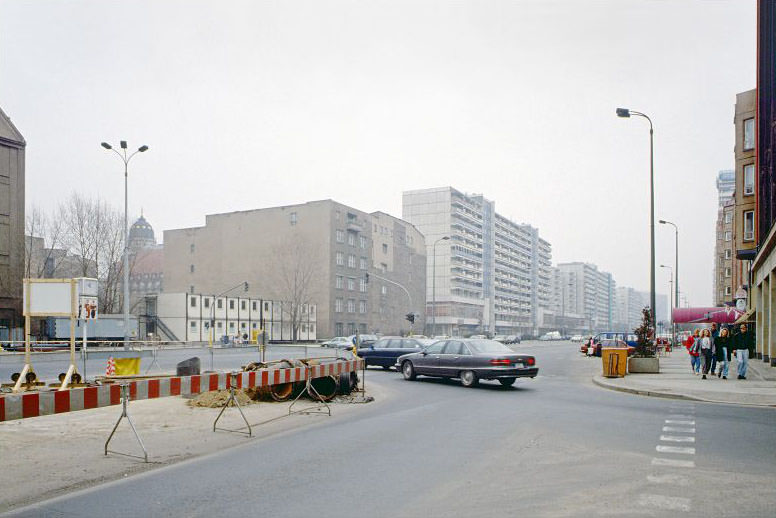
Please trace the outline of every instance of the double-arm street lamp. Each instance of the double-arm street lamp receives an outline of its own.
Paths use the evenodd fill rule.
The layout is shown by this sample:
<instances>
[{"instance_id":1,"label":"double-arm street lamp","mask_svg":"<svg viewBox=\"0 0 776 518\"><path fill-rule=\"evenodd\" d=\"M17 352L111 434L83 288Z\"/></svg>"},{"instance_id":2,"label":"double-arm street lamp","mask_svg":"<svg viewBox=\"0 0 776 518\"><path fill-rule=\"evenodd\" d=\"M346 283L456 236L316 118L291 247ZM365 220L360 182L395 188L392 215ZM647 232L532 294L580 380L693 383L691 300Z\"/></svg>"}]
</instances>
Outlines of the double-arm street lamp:
<instances>
[{"instance_id":1,"label":"double-arm street lamp","mask_svg":"<svg viewBox=\"0 0 776 518\"><path fill-rule=\"evenodd\" d=\"M652 120L646 114L624 108L616 108L617 117L628 118L632 116L639 116L644 118L649 122L650 130L650 228L650 247L651 251L650 268L650 305L652 322L651 323L653 331L655 331L655 312L656 308L655 275L655 247L654 202L654 191L653 130Z\"/></svg>"},{"instance_id":2,"label":"double-arm street lamp","mask_svg":"<svg viewBox=\"0 0 776 518\"><path fill-rule=\"evenodd\" d=\"M148 146L144 145L128 155L127 152L127 141L120 141L121 152L115 149L108 143L102 141L101 146L107 150L113 151L120 158L124 164L125 193L124 214L124 236L123 271L124 269L123 296L124 330L124 350L129 350L129 307L130 303L129 296L129 231L127 215L128 195L128 163L137 153L141 153L148 150Z\"/></svg>"},{"instance_id":3,"label":"double-arm street lamp","mask_svg":"<svg viewBox=\"0 0 776 518\"><path fill-rule=\"evenodd\" d=\"M673 313L674 303L673 296L674 274L672 266L660 264L660 267L669 269L669 297L671 300L670 308L671 306L671 320L672 338L675 343L675 328L673 322Z\"/></svg>"},{"instance_id":4,"label":"double-arm street lamp","mask_svg":"<svg viewBox=\"0 0 776 518\"><path fill-rule=\"evenodd\" d=\"M436 246L439 241L448 240L451 238L448 236L443 236L436 240L433 244L433 254L432 277L432 339L436 334L436 311L435 307L436 299L436 293L435 289L436 283Z\"/></svg>"}]
</instances>

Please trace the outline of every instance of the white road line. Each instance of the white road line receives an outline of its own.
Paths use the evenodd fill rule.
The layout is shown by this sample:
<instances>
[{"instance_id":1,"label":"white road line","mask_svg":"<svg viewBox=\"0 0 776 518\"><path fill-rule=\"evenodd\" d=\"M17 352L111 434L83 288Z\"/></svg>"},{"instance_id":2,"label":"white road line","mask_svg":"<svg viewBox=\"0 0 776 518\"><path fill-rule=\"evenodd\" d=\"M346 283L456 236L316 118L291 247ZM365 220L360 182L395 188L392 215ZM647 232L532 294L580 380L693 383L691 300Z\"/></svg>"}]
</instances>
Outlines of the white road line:
<instances>
[{"instance_id":1,"label":"white road line","mask_svg":"<svg viewBox=\"0 0 776 518\"><path fill-rule=\"evenodd\" d=\"M670 419L694 419L695 415L681 414L672 414L667 417Z\"/></svg>"},{"instance_id":2,"label":"white road line","mask_svg":"<svg viewBox=\"0 0 776 518\"><path fill-rule=\"evenodd\" d=\"M666 419L665 422L667 424L683 425L690 426L694 426L696 421L692 420L680 420Z\"/></svg>"},{"instance_id":3,"label":"white road line","mask_svg":"<svg viewBox=\"0 0 776 518\"><path fill-rule=\"evenodd\" d=\"M671 432L686 433L690 433L695 434L696 430L693 426L693 428L680 427L664 426L662 429L663 432Z\"/></svg>"},{"instance_id":4,"label":"white road line","mask_svg":"<svg viewBox=\"0 0 776 518\"><path fill-rule=\"evenodd\" d=\"M661 435L660 438L661 441L670 442L680 442L695 443L695 437L689 436L681 436L665 435Z\"/></svg>"},{"instance_id":5,"label":"white road line","mask_svg":"<svg viewBox=\"0 0 776 518\"><path fill-rule=\"evenodd\" d=\"M689 486L690 481L687 477L683 475L673 474L663 474L659 475L648 475L647 478L648 482L656 484L666 484L684 486Z\"/></svg>"},{"instance_id":6,"label":"white road line","mask_svg":"<svg viewBox=\"0 0 776 518\"><path fill-rule=\"evenodd\" d=\"M690 468L696 467L694 461L678 460L674 459L660 458L653 458L651 463L652 465L661 466L679 467Z\"/></svg>"},{"instance_id":7,"label":"white road line","mask_svg":"<svg viewBox=\"0 0 776 518\"><path fill-rule=\"evenodd\" d=\"M695 447L687 447L667 446L659 445L655 447L657 452L664 453L672 453L694 455L695 453Z\"/></svg>"},{"instance_id":8,"label":"white road line","mask_svg":"<svg viewBox=\"0 0 776 518\"><path fill-rule=\"evenodd\" d=\"M640 495L639 504L646 507L654 507L662 509L689 512L691 508L691 501L689 498L677 497L671 497L662 495L648 494Z\"/></svg>"}]
</instances>

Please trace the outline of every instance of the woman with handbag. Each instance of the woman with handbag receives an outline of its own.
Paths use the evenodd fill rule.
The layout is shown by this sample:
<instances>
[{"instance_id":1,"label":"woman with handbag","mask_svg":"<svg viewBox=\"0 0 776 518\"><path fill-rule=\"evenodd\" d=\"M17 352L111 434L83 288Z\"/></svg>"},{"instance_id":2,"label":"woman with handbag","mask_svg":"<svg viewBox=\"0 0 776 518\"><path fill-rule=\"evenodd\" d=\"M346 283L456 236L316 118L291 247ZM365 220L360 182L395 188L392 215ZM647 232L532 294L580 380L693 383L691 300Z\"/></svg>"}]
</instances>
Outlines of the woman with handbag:
<instances>
[{"instance_id":1,"label":"woman with handbag","mask_svg":"<svg viewBox=\"0 0 776 518\"><path fill-rule=\"evenodd\" d=\"M696 328L691 336L688 337L686 347L690 356L691 366L691 372L696 375L698 374L700 366L699 352L698 351L700 336L699 338L700 331Z\"/></svg>"},{"instance_id":2,"label":"woman with handbag","mask_svg":"<svg viewBox=\"0 0 776 518\"><path fill-rule=\"evenodd\" d=\"M715 356L719 367L717 375L723 379L727 379L729 371L729 364L731 360L731 337L727 328L722 328L719 335L715 341L715 348L716 346Z\"/></svg>"}]
</instances>

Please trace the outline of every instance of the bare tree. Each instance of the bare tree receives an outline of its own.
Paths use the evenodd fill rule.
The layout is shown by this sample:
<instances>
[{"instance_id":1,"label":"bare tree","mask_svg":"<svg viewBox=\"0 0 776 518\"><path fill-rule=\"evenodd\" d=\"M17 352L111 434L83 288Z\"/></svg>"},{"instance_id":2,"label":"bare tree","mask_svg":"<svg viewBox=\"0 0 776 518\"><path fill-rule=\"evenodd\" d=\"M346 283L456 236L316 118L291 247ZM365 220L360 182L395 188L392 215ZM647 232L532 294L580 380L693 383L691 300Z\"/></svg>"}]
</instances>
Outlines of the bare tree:
<instances>
[{"instance_id":1,"label":"bare tree","mask_svg":"<svg viewBox=\"0 0 776 518\"><path fill-rule=\"evenodd\" d=\"M301 241L287 241L283 246L276 250L276 267L279 295L283 303L283 319L290 323L292 332L292 340L297 341L301 325L315 297L314 280L317 255L308 243Z\"/></svg>"},{"instance_id":2,"label":"bare tree","mask_svg":"<svg viewBox=\"0 0 776 518\"><path fill-rule=\"evenodd\" d=\"M58 216L63 226L62 243L67 250L72 253L78 266L78 274L84 277L98 276L98 272L94 271L98 253L99 232L98 228L100 224L98 210L99 203L84 197L77 193L73 193L59 205Z\"/></svg>"},{"instance_id":3,"label":"bare tree","mask_svg":"<svg viewBox=\"0 0 776 518\"><path fill-rule=\"evenodd\" d=\"M62 237L62 220L58 218L50 218L39 206L34 206L26 213L25 222L25 263L24 277L29 278L40 278L52 275L57 271L58 264L62 261L64 255L63 251L57 249Z\"/></svg>"}]
</instances>

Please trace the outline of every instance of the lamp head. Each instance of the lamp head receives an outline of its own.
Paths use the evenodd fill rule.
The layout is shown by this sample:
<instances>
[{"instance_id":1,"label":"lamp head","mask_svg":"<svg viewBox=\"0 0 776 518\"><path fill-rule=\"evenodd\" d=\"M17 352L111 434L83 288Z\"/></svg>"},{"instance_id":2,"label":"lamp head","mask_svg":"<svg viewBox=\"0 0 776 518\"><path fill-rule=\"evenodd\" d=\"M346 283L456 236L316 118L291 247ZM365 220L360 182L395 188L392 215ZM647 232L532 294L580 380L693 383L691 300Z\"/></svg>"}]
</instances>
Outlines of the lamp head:
<instances>
[{"instance_id":1,"label":"lamp head","mask_svg":"<svg viewBox=\"0 0 776 518\"><path fill-rule=\"evenodd\" d=\"M120 140L120 147L123 149L127 149L127 142L122 140L121 142Z\"/></svg>"},{"instance_id":2,"label":"lamp head","mask_svg":"<svg viewBox=\"0 0 776 518\"><path fill-rule=\"evenodd\" d=\"M148 146L146 145L144 145L139 148L138 149L139 152L144 152L148 150Z\"/></svg>"},{"instance_id":3,"label":"lamp head","mask_svg":"<svg viewBox=\"0 0 776 518\"><path fill-rule=\"evenodd\" d=\"M446 236L442 237L442 240L449 240L450 238L449 236Z\"/></svg>"},{"instance_id":4,"label":"lamp head","mask_svg":"<svg viewBox=\"0 0 776 518\"><path fill-rule=\"evenodd\" d=\"M113 147L109 144L105 142L102 142L101 145L104 148L108 150L111 150L112 148Z\"/></svg>"},{"instance_id":5,"label":"lamp head","mask_svg":"<svg viewBox=\"0 0 776 518\"><path fill-rule=\"evenodd\" d=\"M629 109L625 108L617 108L616 111L617 116L620 117L624 118L628 118L630 117L630 113Z\"/></svg>"},{"instance_id":6,"label":"lamp head","mask_svg":"<svg viewBox=\"0 0 776 518\"><path fill-rule=\"evenodd\" d=\"M662 224L666 224L666 221L661 219L660 221L659 219L659 223Z\"/></svg>"}]
</instances>

